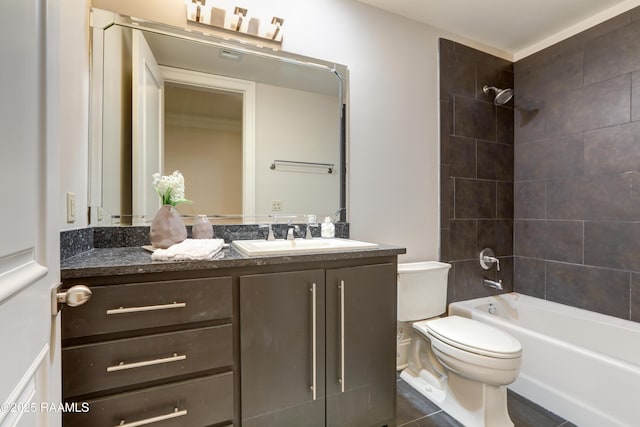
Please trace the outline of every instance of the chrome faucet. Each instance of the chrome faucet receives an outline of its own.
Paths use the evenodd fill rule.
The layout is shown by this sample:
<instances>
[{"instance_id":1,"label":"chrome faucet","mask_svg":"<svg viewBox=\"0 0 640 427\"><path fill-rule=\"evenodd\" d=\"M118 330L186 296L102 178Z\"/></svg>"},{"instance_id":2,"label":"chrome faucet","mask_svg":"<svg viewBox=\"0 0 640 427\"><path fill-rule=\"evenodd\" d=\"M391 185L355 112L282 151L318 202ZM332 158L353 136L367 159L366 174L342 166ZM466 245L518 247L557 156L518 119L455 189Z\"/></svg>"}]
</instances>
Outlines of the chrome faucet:
<instances>
[{"instance_id":1,"label":"chrome faucet","mask_svg":"<svg viewBox=\"0 0 640 427\"><path fill-rule=\"evenodd\" d=\"M495 281L487 278L483 278L483 285L498 290L503 290L502 281L502 280Z\"/></svg>"},{"instance_id":2,"label":"chrome faucet","mask_svg":"<svg viewBox=\"0 0 640 427\"><path fill-rule=\"evenodd\" d=\"M300 230L299 226L298 225L294 225L289 221L287 228L287 231L286 240L293 240L295 239L295 235L294 232L299 232Z\"/></svg>"}]
</instances>

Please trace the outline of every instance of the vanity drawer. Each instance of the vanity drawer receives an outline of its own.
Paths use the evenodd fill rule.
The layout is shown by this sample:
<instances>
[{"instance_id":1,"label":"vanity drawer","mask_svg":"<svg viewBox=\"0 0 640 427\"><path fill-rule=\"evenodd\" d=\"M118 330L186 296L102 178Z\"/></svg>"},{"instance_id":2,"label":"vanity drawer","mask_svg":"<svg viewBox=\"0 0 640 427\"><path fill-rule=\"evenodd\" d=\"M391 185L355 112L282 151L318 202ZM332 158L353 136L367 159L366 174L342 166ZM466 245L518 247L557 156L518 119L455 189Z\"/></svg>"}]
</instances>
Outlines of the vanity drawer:
<instances>
[{"instance_id":1,"label":"vanity drawer","mask_svg":"<svg viewBox=\"0 0 640 427\"><path fill-rule=\"evenodd\" d=\"M67 347L62 350L63 396L68 397L75 396L172 377L218 368L224 368L233 364L232 346L233 342L231 324L169 333L156 334L142 337L108 341L95 344Z\"/></svg>"},{"instance_id":2,"label":"vanity drawer","mask_svg":"<svg viewBox=\"0 0 640 427\"><path fill-rule=\"evenodd\" d=\"M102 334L165 326L186 323L228 318L232 316L232 282L230 277L196 279L99 286L91 286L93 295L85 305L63 310L62 317L62 339L74 338Z\"/></svg>"},{"instance_id":3,"label":"vanity drawer","mask_svg":"<svg viewBox=\"0 0 640 427\"><path fill-rule=\"evenodd\" d=\"M156 425L164 427L202 427L225 422L231 423L233 416L233 373L226 373L221 375L209 376L140 390L87 401L89 410L82 414L83 402L77 402L78 412L67 412L63 414L63 427L116 427L122 424L139 423L133 425ZM152 421L157 417L166 417L164 421ZM142 424L143 419L150 422Z\"/></svg>"}]
</instances>

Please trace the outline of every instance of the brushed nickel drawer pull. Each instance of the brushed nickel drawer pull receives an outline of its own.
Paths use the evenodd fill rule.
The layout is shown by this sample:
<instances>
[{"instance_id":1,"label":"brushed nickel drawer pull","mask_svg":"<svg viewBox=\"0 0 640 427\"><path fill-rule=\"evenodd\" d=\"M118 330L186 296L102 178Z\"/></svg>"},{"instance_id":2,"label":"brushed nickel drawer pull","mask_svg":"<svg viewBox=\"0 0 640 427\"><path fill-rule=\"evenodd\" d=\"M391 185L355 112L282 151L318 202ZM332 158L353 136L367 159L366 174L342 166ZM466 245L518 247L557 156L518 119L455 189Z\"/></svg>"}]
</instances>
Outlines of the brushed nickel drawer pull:
<instances>
[{"instance_id":1,"label":"brushed nickel drawer pull","mask_svg":"<svg viewBox=\"0 0 640 427\"><path fill-rule=\"evenodd\" d=\"M127 424L123 418L120 423L120 424L113 427L136 427L158 422L167 420L187 415L187 410L179 410L175 407L174 412L167 414L128 423Z\"/></svg>"},{"instance_id":2,"label":"brushed nickel drawer pull","mask_svg":"<svg viewBox=\"0 0 640 427\"><path fill-rule=\"evenodd\" d=\"M110 309L106 311L106 315L123 314L128 313L141 312L161 310L181 308L185 308L187 303L181 302L172 302L174 303L167 304L147 306L133 307L120 307L116 309Z\"/></svg>"},{"instance_id":3,"label":"brushed nickel drawer pull","mask_svg":"<svg viewBox=\"0 0 640 427\"><path fill-rule=\"evenodd\" d=\"M113 372L131 369L161 364L175 362L183 360L187 358L186 354L182 355L178 355L177 353L174 353L173 356L169 357L150 360L138 362L131 363L127 363L121 362L117 365L107 367L107 372Z\"/></svg>"},{"instance_id":4,"label":"brushed nickel drawer pull","mask_svg":"<svg viewBox=\"0 0 640 427\"><path fill-rule=\"evenodd\" d=\"M311 320L312 332L311 341L312 363L311 384L310 388L312 392L312 399L315 401L317 398L317 323L316 300L316 283L312 283L312 287L310 288L311 294Z\"/></svg>"}]
</instances>

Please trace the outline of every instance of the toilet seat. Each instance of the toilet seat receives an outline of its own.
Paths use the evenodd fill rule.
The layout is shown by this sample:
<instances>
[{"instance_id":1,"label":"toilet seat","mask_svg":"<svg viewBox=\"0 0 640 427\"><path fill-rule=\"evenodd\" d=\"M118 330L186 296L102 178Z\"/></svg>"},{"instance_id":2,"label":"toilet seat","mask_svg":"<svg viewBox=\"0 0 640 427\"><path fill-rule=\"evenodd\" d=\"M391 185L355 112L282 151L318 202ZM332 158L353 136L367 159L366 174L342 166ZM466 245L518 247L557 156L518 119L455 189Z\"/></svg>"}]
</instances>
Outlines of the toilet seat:
<instances>
[{"instance_id":1,"label":"toilet seat","mask_svg":"<svg viewBox=\"0 0 640 427\"><path fill-rule=\"evenodd\" d=\"M496 328L474 320L454 315L445 318L433 319L422 322L417 322L413 325L421 332L453 347L482 356L503 359L521 358L522 347L516 339Z\"/></svg>"},{"instance_id":2,"label":"toilet seat","mask_svg":"<svg viewBox=\"0 0 640 427\"><path fill-rule=\"evenodd\" d=\"M451 372L455 372L459 375L474 381L495 386L502 386L507 385L515 381L519 372L521 361L521 357L507 358L498 358L476 354L450 345L443 341L432 337L431 342L431 348L439 362Z\"/></svg>"}]
</instances>

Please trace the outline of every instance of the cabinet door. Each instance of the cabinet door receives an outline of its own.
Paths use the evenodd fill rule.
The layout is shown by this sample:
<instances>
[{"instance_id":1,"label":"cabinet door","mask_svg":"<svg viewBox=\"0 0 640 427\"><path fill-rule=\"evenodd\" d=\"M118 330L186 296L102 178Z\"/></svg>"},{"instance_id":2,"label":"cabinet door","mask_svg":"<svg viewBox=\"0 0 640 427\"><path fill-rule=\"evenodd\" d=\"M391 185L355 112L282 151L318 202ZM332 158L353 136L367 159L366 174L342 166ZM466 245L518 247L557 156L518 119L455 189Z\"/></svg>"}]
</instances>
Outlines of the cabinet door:
<instances>
[{"instance_id":1,"label":"cabinet door","mask_svg":"<svg viewBox=\"0 0 640 427\"><path fill-rule=\"evenodd\" d=\"M306 271L240 276L241 401L242 427L256 426L263 427L309 427L325 425L325 319L324 270Z\"/></svg>"},{"instance_id":2,"label":"cabinet door","mask_svg":"<svg viewBox=\"0 0 640 427\"><path fill-rule=\"evenodd\" d=\"M395 417L395 396L396 380L395 363L396 341L396 265L392 263L331 270L326 272L327 360L327 426L336 427L341 426L348 427L393 425Z\"/></svg>"}]
</instances>

